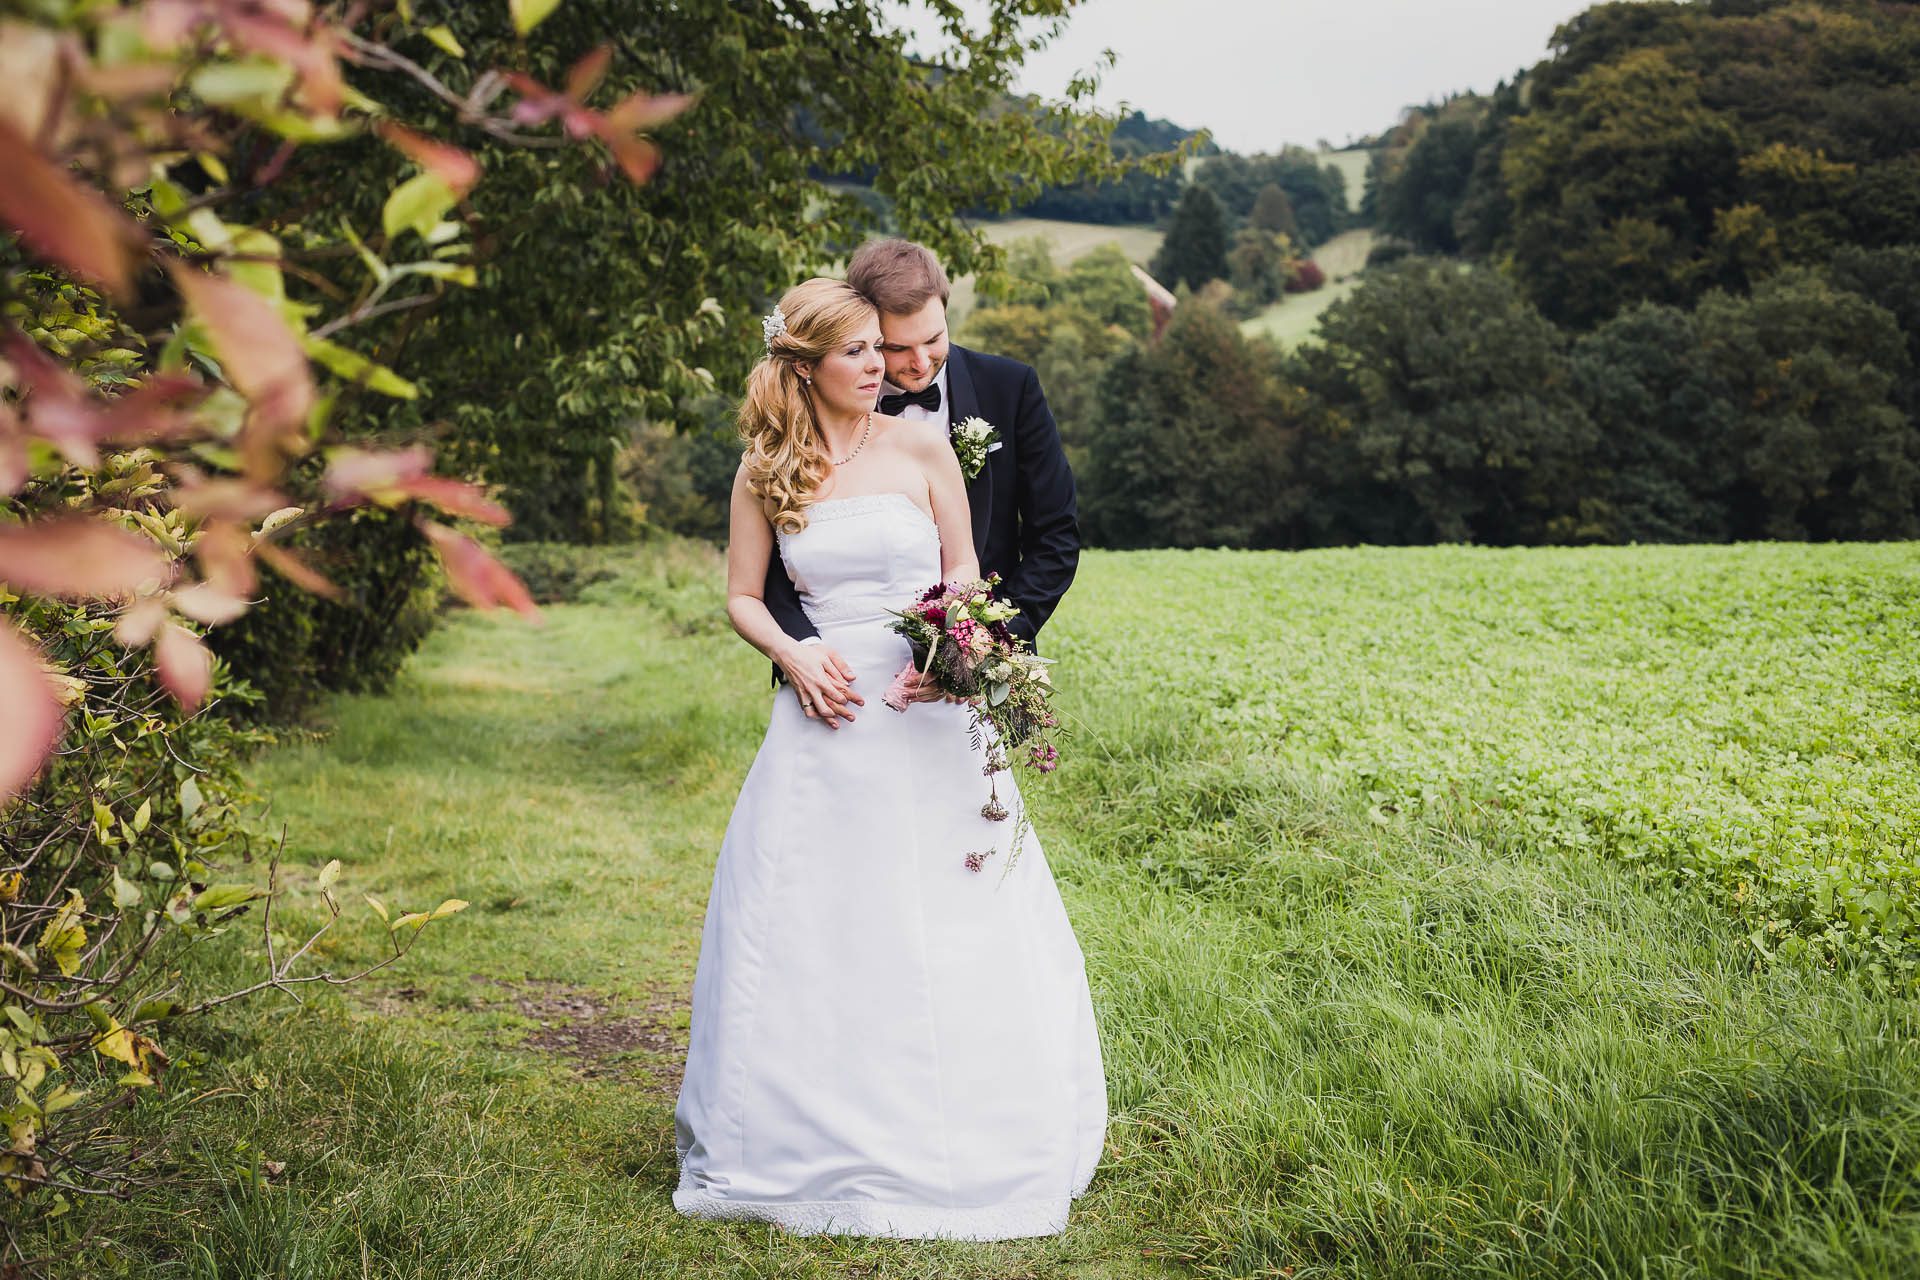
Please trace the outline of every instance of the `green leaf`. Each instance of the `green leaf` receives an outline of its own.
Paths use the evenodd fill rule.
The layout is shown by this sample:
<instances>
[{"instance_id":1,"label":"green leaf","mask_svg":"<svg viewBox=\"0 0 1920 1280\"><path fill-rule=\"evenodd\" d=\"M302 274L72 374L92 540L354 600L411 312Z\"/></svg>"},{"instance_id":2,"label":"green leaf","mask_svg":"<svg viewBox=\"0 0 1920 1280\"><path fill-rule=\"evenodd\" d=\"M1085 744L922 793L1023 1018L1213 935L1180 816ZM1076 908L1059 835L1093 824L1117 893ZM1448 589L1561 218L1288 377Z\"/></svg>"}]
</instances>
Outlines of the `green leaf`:
<instances>
[{"instance_id":1,"label":"green leaf","mask_svg":"<svg viewBox=\"0 0 1920 1280\"><path fill-rule=\"evenodd\" d=\"M510 0L510 8L516 31L519 35L524 36L559 7L560 0Z\"/></svg>"},{"instance_id":2,"label":"green leaf","mask_svg":"<svg viewBox=\"0 0 1920 1280\"><path fill-rule=\"evenodd\" d=\"M208 103L230 107L249 102L271 104L279 102L296 74L291 64L265 59L247 59L211 64L200 69L189 78L189 86L195 94Z\"/></svg>"},{"instance_id":3,"label":"green leaf","mask_svg":"<svg viewBox=\"0 0 1920 1280\"><path fill-rule=\"evenodd\" d=\"M365 894L364 898L373 910L377 912L384 924L389 922L389 915L388 908L377 898L370 894Z\"/></svg>"},{"instance_id":4,"label":"green leaf","mask_svg":"<svg viewBox=\"0 0 1920 1280\"><path fill-rule=\"evenodd\" d=\"M326 340L307 336L302 339L307 354L335 374L356 382L364 379L368 389L401 399L414 399L418 394L417 387L388 368L359 353Z\"/></svg>"},{"instance_id":5,"label":"green leaf","mask_svg":"<svg viewBox=\"0 0 1920 1280\"><path fill-rule=\"evenodd\" d=\"M470 904L466 900L450 899L445 901L429 913L429 919L440 919L464 909Z\"/></svg>"},{"instance_id":6,"label":"green leaf","mask_svg":"<svg viewBox=\"0 0 1920 1280\"><path fill-rule=\"evenodd\" d=\"M382 219L384 231L390 241L402 231L411 228L423 237L429 234L445 213L455 205L457 198L451 187L435 173L423 172L408 179L395 188L384 203Z\"/></svg>"},{"instance_id":7,"label":"green leaf","mask_svg":"<svg viewBox=\"0 0 1920 1280\"><path fill-rule=\"evenodd\" d=\"M195 896L194 905L196 910L218 910L234 906L266 896L265 889L249 884L226 884L212 886Z\"/></svg>"},{"instance_id":8,"label":"green leaf","mask_svg":"<svg viewBox=\"0 0 1920 1280\"><path fill-rule=\"evenodd\" d=\"M133 831L144 832L150 823L152 807L150 798L143 801L133 817L132 824Z\"/></svg>"},{"instance_id":9,"label":"green leaf","mask_svg":"<svg viewBox=\"0 0 1920 1280\"><path fill-rule=\"evenodd\" d=\"M435 25L424 30L423 34L439 48L457 58L465 58L465 51L449 28L443 25Z\"/></svg>"},{"instance_id":10,"label":"green leaf","mask_svg":"<svg viewBox=\"0 0 1920 1280\"><path fill-rule=\"evenodd\" d=\"M38 948L52 959L63 975L71 976L78 970L80 955L88 940L83 921L84 900L78 890L68 889L69 896L46 926L38 942Z\"/></svg>"},{"instance_id":11,"label":"green leaf","mask_svg":"<svg viewBox=\"0 0 1920 1280\"><path fill-rule=\"evenodd\" d=\"M190 777L181 783L178 794L183 820L190 820L203 804L203 797L195 779Z\"/></svg>"},{"instance_id":12,"label":"green leaf","mask_svg":"<svg viewBox=\"0 0 1920 1280\"><path fill-rule=\"evenodd\" d=\"M317 881L317 887L322 890L329 889L336 881L341 869L341 863L339 859L332 859L323 868L319 874Z\"/></svg>"},{"instance_id":13,"label":"green leaf","mask_svg":"<svg viewBox=\"0 0 1920 1280\"><path fill-rule=\"evenodd\" d=\"M124 878L118 866L113 869L112 884L112 899L117 907L124 909L138 905L143 900L140 890Z\"/></svg>"}]
</instances>

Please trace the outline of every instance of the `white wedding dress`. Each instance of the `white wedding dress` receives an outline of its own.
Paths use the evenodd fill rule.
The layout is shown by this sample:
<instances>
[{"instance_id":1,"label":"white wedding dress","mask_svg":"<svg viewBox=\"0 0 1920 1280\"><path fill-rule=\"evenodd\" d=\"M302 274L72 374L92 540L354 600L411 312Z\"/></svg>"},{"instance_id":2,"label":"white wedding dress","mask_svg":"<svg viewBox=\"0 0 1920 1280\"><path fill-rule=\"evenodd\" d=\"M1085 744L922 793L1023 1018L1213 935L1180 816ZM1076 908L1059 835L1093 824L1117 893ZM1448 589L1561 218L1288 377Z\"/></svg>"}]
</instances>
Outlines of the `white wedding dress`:
<instances>
[{"instance_id":1,"label":"white wedding dress","mask_svg":"<svg viewBox=\"0 0 1920 1280\"><path fill-rule=\"evenodd\" d=\"M1081 952L1038 840L1030 830L1013 871L1002 879L1014 822L982 817L989 787L963 705L928 701L895 713L880 696L910 654L886 610L903 608L942 576L937 526L909 496L898 492L816 501L800 534L778 536L779 551L823 640L853 667L865 705L837 730L805 717L794 695L782 690L727 827L713 878L693 989L690 1045L675 1114L679 1180L672 1202L685 1215L770 1221L792 1232L988 1240L1059 1233L1103 1148L1107 1109L1100 1048ZM968 851L996 849L977 873L964 864ZM1011 774L999 775L1000 799L1014 808Z\"/></svg>"}]
</instances>

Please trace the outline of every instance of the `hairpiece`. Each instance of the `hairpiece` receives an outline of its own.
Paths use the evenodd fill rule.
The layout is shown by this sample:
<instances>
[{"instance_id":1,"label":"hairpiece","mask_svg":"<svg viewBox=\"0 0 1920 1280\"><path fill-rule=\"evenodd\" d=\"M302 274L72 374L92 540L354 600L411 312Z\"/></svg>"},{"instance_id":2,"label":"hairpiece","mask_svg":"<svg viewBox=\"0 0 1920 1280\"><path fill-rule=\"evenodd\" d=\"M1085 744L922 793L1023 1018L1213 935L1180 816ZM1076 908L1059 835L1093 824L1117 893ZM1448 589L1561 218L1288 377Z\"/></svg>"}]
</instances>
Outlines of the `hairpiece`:
<instances>
[{"instance_id":1,"label":"hairpiece","mask_svg":"<svg viewBox=\"0 0 1920 1280\"><path fill-rule=\"evenodd\" d=\"M784 335L787 331L786 318L777 304L772 311L762 319L763 336L768 354L772 354L772 345L775 338Z\"/></svg>"}]
</instances>

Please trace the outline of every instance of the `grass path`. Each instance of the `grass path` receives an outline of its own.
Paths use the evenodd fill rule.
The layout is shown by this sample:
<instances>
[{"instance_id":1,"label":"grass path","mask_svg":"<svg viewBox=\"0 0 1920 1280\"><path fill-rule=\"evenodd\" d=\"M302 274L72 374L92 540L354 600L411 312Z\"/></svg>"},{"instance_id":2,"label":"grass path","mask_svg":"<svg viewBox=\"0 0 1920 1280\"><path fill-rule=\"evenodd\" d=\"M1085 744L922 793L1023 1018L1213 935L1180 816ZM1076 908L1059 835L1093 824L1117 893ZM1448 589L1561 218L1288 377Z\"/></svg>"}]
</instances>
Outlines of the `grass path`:
<instances>
[{"instance_id":1,"label":"grass path","mask_svg":"<svg viewBox=\"0 0 1920 1280\"><path fill-rule=\"evenodd\" d=\"M1920 1075L1911 1016L1832 974L1782 964L1757 973L1733 931L1683 895L1655 891L1601 861L1547 854L1494 815L1435 803L1418 822L1382 821L1365 796L1276 758L1262 734L1189 705L1176 649L1142 662L1085 663L1151 577L1166 609L1224 607L1216 590L1182 604L1183 565L1239 569L1272 591L1301 571L1350 573L1353 560L1158 553L1153 559L1095 553L1050 630L1082 730L1070 767L1031 794L1037 823L1089 962L1114 1111L1106 1160L1062 1238L989 1245L786 1238L769 1227L691 1222L672 1213L672 1102L701 916L722 826L765 723L765 667L705 609L642 603L551 608L545 628L461 613L431 637L390 697L336 700L323 738L274 750L255 771L288 835L296 885L339 856L344 901L372 891L400 910L471 900L365 989L248 1006L175 1040L180 1061L147 1125L182 1176L178 1189L129 1205L83 1209L116 1243L71 1272L159 1277L1029 1277L1888 1276L1920 1264ZM380 955L380 934L360 908L327 941L335 969ZM236 937L207 959L238 976L256 942Z\"/></svg>"}]
</instances>

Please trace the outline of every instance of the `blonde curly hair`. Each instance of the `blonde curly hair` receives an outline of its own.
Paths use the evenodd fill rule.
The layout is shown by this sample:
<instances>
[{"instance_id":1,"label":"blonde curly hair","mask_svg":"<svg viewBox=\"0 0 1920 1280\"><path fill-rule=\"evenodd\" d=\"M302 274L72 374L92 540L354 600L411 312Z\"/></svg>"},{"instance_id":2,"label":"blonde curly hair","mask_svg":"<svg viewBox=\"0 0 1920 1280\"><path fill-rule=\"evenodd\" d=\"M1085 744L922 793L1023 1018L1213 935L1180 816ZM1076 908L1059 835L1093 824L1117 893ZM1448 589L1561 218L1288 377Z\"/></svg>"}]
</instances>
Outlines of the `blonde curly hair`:
<instances>
[{"instance_id":1,"label":"blonde curly hair","mask_svg":"<svg viewBox=\"0 0 1920 1280\"><path fill-rule=\"evenodd\" d=\"M805 510L830 473L829 459L811 391L795 366L796 362L815 361L841 346L863 326L878 319L874 304L844 281L817 276L788 289L777 306L784 319L784 330L769 326L768 352L751 371L736 422L745 445L743 459L749 486L776 530L792 534L807 526Z\"/></svg>"}]
</instances>

